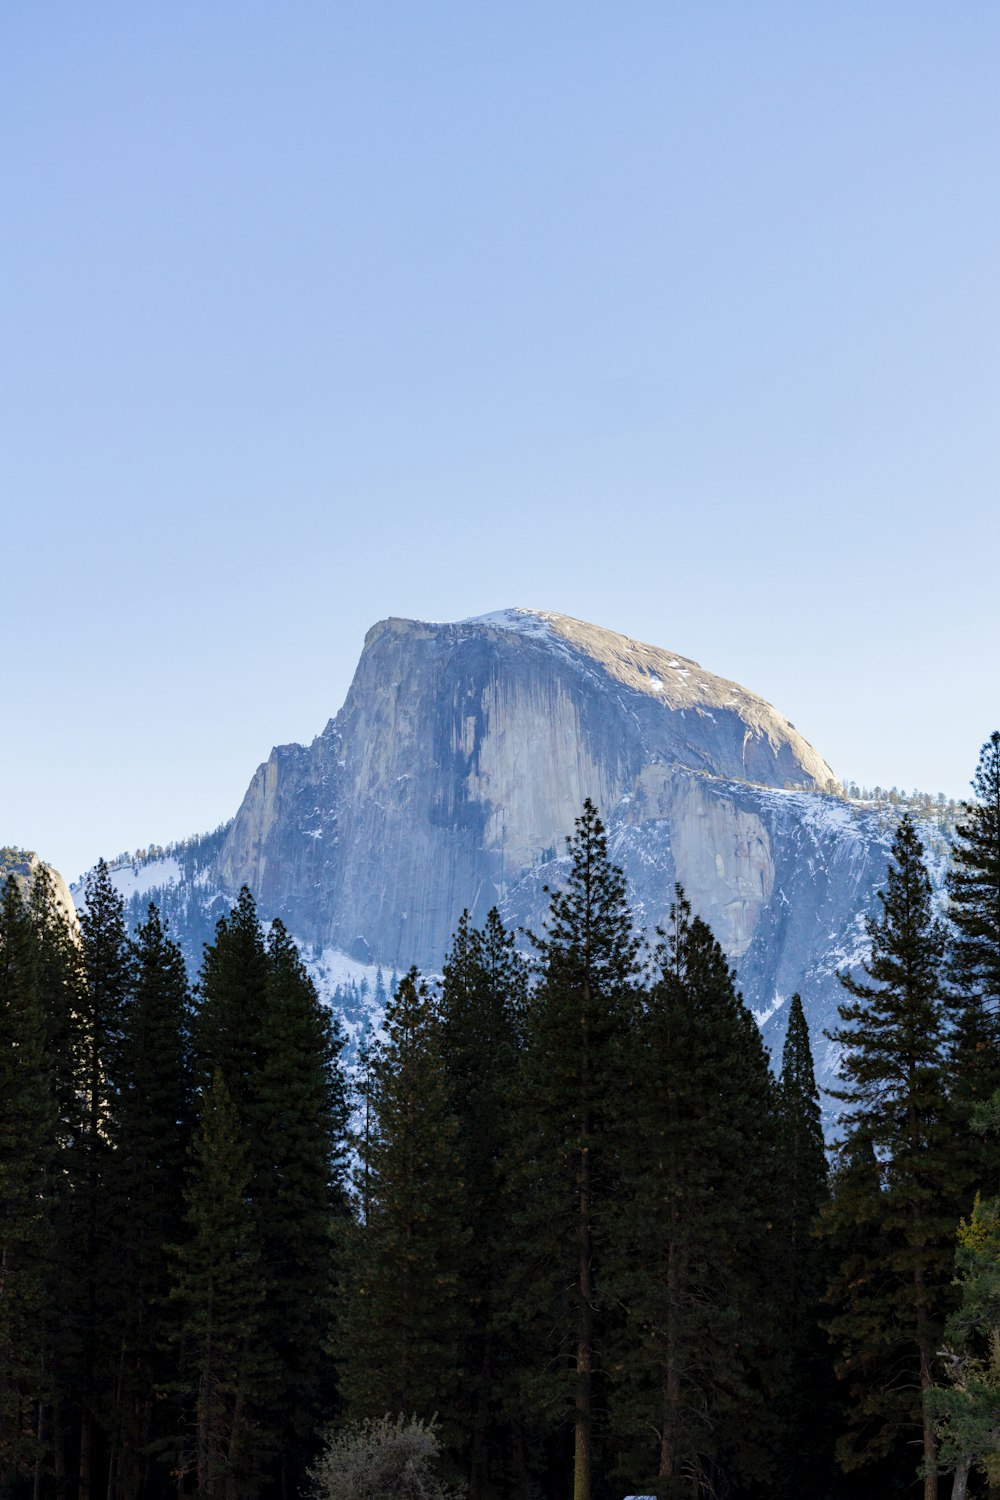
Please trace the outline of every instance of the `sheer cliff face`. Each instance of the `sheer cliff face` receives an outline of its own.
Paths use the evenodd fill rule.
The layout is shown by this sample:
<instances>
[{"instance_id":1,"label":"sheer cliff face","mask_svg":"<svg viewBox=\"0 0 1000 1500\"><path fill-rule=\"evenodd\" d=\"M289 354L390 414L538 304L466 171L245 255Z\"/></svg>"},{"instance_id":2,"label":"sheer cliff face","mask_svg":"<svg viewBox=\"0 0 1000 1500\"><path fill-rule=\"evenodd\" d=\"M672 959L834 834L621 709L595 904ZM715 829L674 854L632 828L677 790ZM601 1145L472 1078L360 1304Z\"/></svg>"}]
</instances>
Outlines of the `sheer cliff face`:
<instances>
[{"instance_id":1,"label":"sheer cliff face","mask_svg":"<svg viewBox=\"0 0 1000 1500\"><path fill-rule=\"evenodd\" d=\"M461 911L468 905L477 921L498 902L512 918L536 922L545 904L541 889L587 796L599 806L649 925L663 919L678 878L734 959L747 953L773 900L780 852L775 849L776 810L756 796L756 788L825 787L834 780L830 768L779 713L745 689L705 672L696 663L557 614L508 611L459 624L437 625L392 619L372 628L344 707L312 745L278 747L252 781L220 856L217 875L231 892L247 882L266 912L281 915L299 937L389 964L438 968Z\"/></svg>"}]
</instances>

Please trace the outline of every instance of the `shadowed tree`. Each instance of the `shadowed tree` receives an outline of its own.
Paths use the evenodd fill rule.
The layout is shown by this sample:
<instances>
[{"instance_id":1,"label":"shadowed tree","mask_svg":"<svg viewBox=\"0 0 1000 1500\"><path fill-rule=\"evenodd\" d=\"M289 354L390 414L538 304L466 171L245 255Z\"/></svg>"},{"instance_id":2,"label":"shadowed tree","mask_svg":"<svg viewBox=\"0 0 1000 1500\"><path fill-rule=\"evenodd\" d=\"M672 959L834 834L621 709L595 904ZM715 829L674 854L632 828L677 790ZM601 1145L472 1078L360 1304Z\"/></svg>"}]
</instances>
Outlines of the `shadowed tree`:
<instances>
[{"instance_id":1,"label":"shadowed tree","mask_svg":"<svg viewBox=\"0 0 1000 1500\"><path fill-rule=\"evenodd\" d=\"M520 1248L511 1226L514 1197L509 1179L512 1121L509 1103L516 1084L528 972L494 908L481 931L471 925L467 912L462 916L444 967L440 1003L442 1051L452 1113L456 1119L461 1188L459 1208L468 1248L461 1267L460 1288L468 1329L463 1361L467 1380L458 1415L467 1435L462 1456L471 1500L508 1494L523 1476L515 1475L511 1455L519 1451L518 1408L518 1344L506 1315L504 1292Z\"/></svg>"},{"instance_id":2,"label":"shadowed tree","mask_svg":"<svg viewBox=\"0 0 1000 1500\"><path fill-rule=\"evenodd\" d=\"M37 953L32 920L15 878L9 875L0 894L0 1494L14 1494L34 1476L40 1456L39 1421L46 1393L45 1336L46 1283L51 1253L48 1191L50 1186L56 1129L55 1102L46 1066L44 1019L39 999Z\"/></svg>"},{"instance_id":3,"label":"shadowed tree","mask_svg":"<svg viewBox=\"0 0 1000 1500\"><path fill-rule=\"evenodd\" d=\"M977 800L963 805L964 816L957 826L947 878L950 926L949 969L959 1011L950 1050L952 1094L957 1114L965 1127L967 1207L975 1190L995 1195L1000 1191L1000 1169L994 1142L968 1129L974 1110L983 1106L1000 1087L1000 731L995 731L982 748L973 784Z\"/></svg>"},{"instance_id":4,"label":"shadowed tree","mask_svg":"<svg viewBox=\"0 0 1000 1500\"><path fill-rule=\"evenodd\" d=\"M956 1150L944 1098L947 1011L941 979L945 937L931 910L931 890L920 841L908 815L897 829L880 919L867 922L871 948L864 981L843 974L842 982L853 999L838 1008L844 1025L828 1035L845 1048L842 1065L845 1136L839 1152L842 1163L850 1162L863 1143L873 1154L878 1183L861 1197L837 1191L824 1218L828 1233L838 1234L847 1223L877 1222L876 1266L859 1265L848 1275L843 1262L833 1277L834 1314L828 1326L841 1355L841 1372L851 1383L850 1429L838 1447L843 1466L854 1468L917 1434L923 1451L924 1500L937 1500L937 1438L922 1398L934 1383L934 1365L950 1300L956 1202ZM865 1371L879 1371L879 1387L866 1382ZM894 1371L890 1384L883 1379L887 1367Z\"/></svg>"},{"instance_id":5,"label":"shadowed tree","mask_svg":"<svg viewBox=\"0 0 1000 1500\"><path fill-rule=\"evenodd\" d=\"M449 1084L442 1056L440 1019L429 991L415 970L409 971L386 1006L384 1044L371 1054L368 1085L371 1120L359 1173L366 1181L367 1215L353 1233L351 1297L340 1337L344 1391L351 1417L360 1419L414 1412L426 1418L441 1410L444 1445L454 1451L461 1441L454 1418L466 1380L463 1360L469 1335L469 1315L461 1296L461 1277L469 1233L462 1216L463 1191L457 1121L451 1109Z\"/></svg>"},{"instance_id":6,"label":"shadowed tree","mask_svg":"<svg viewBox=\"0 0 1000 1500\"><path fill-rule=\"evenodd\" d=\"M601 1273L614 1226L628 1042L635 1017L639 945L632 928L623 875L609 860L604 828L589 798L568 842L569 869L563 889L553 892L545 931L533 939L538 952L536 984L526 1009L524 1058L518 1102L518 1226L525 1246L513 1288L513 1312L532 1347L535 1374L525 1376L525 1392L547 1420L570 1424L573 1436L573 1500L591 1500L596 1409L603 1409L604 1341L609 1306L617 1299ZM595 1401L595 1381L602 1392Z\"/></svg>"},{"instance_id":7,"label":"shadowed tree","mask_svg":"<svg viewBox=\"0 0 1000 1500\"><path fill-rule=\"evenodd\" d=\"M659 974L650 991L629 1065L638 1084L631 1096L630 1133L614 1252L615 1280L627 1317L614 1338L612 1417L623 1448L623 1478L659 1495L697 1496L727 1493L730 1485L768 1478L774 1434L770 1421L776 1379L767 1323L776 1315L768 1272L774 1261L774 1088L756 1025L734 990L731 971L708 926L695 916L678 886L669 926L657 951Z\"/></svg>"}]
</instances>

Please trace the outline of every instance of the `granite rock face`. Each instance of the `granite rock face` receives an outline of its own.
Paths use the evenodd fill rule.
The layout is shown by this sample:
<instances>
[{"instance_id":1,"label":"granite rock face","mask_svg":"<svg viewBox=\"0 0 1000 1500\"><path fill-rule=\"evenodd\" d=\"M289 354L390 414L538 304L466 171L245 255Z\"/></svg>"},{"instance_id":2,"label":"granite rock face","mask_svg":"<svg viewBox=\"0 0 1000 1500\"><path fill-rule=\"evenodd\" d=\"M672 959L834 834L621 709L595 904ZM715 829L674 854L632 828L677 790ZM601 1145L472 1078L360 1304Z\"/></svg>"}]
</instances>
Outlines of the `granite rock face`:
<instances>
[{"instance_id":1,"label":"granite rock face","mask_svg":"<svg viewBox=\"0 0 1000 1500\"><path fill-rule=\"evenodd\" d=\"M539 930L549 906L545 885L558 886L566 871L565 840L587 796L595 801L607 826L611 855L624 869L637 921L651 939L667 918L677 881L716 934L778 1060L792 992L803 995L821 1084L836 1075L837 1049L822 1039L844 994L837 973L860 964L867 951L865 917L877 911L898 811L843 801L827 763L784 717L759 697L683 658L557 614L511 609L453 625L389 619L371 629L344 707L312 744L280 746L257 771L233 823L139 867L127 863L114 875L140 918L149 898L161 904L195 974L216 919L246 882L264 918L280 916L303 949L323 993L333 997L337 965L355 963L438 972L461 913L467 906L478 924L495 904L509 925ZM940 886L948 854L947 831L928 822L932 877Z\"/></svg>"},{"instance_id":2,"label":"granite rock face","mask_svg":"<svg viewBox=\"0 0 1000 1500\"><path fill-rule=\"evenodd\" d=\"M456 624L438 625L390 618L371 629L344 707L311 746L279 746L255 775L218 857L217 879L230 893L246 882L263 905L306 941L392 966L438 968L463 907L479 922L494 903L526 921L538 921L537 875L558 859L586 796L592 798L604 816L648 921L663 920L677 879L735 960L746 954L774 895L777 863L772 810L755 799L755 788L805 787L817 791L835 785L832 770L786 719L757 696L673 654L557 614L511 610Z\"/></svg>"},{"instance_id":3,"label":"granite rock face","mask_svg":"<svg viewBox=\"0 0 1000 1500\"><path fill-rule=\"evenodd\" d=\"M35 852L11 848L5 848L0 851L0 880L6 880L8 876L13 875L24 892L28 890L38 870L47 869L56 901L63 910L74 929L77 923L77 913L73 898L63 877L53 866L45 864Z\"/></svg>"}]
</instances>

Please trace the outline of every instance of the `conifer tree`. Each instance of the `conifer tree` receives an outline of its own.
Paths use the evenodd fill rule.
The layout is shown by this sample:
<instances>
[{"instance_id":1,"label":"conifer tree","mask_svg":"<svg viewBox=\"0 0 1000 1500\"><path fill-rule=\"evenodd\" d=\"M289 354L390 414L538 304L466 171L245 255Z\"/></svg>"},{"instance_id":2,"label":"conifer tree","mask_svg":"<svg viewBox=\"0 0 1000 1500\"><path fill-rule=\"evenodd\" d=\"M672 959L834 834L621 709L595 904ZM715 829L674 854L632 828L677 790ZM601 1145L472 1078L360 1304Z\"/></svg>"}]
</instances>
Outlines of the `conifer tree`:
<instances>
[{"instance_id":1,"label":"conifer tree","mask_svg":"<svg viewBox=\"0 0 1000 1500\"><path fill-rule=\"evenodd\" d=\"M784 1424L781 1476L774 1492L796 1495L806 1488L817 1492L832 1455L828 1450L832 1440L822 1417L832 1404L832 1365L821 1321L821 1303L826 1287L826 1257L815 1232L821 1210L828 1199L828 1169L808 1027L799 994L791 998L778 1095L777 1168L779 1189L780 1261L780 1293L777 1308L788 1368L781 1413Z\"/></svg>"},{"instance_id":2,"label":"conifer tree","mask_svg":"<svg viewBox=\"0 0 1000 1500\"><path fill-rule=\"evenodd\" d=\"M962 993L978 1003L990 1015L995 1032L1000 1025L1000 841L1000 730L994 731L981 750L973 785L977 800L963 804L964 820L957 825L947 886L951 904L949 914L955 930L951 951L951 970Z\"/></svg>"},{"instance_id":3,"label":"conifer tree","mask_svg":"<svg viewBox=\"0 0 1000 1500\"><path fill-rule=\"evenodd\" d=\"M265 1460L271 1455L257 1428L260 1393L268 1372L266 1351L261 1347L265 1286L261 1268L259 1232L250 1193L251 1171L239 1119L221 1071L204 1091L187 1198L187 1232L175 1250L173 1296L178 1308L179 1365L183 1373L178 1392L186 1414L177 1461L179 1474L193 1480L199 1500L254 1500L263 1486Z\"/></svg>"},{"instance_id":4,"label":"conifer tree","mask_svg":"<svg viewBox=\"0 0 1000 1500\"><path fill-rule=\"evenodd\" d=\"M460 1271L468 1240L461 1213L462 1186L456 1119L452 1112L441 1047L440 1020L425 983L411 969L387 1004L385 1023L386 1040L371 1059L371 1130L360 1169L367 1177L367 1217L353 1233L350 1307L340 1336L343 1387L351 1417L359 1419L411 1413L428 1418L441 1411L445 1444L454 1450L459 1438L452 1418L464 1379L462 1359L469 1332L460 1294Z\"/></svg>"},{"instance_id":5,"label":"conifer tree","mask_svg":"<svg viewBox=\"0 0 1000 1500\"><path fill-rule=\"evenodd\" d=\"M944 937L931 909L931 890L921 843L908 815L897 829L880 919L867 922L871 949L864 982L845 974L840 977L852 1000L838 1007L843 1026L828 1035L845 1048L842 1066L844 1087L835 1094L849 1106L842 1117L846 1132L839 1154L848 1159L864 1141L874 1153L880 1183L877 1196L869 1190L860 1205L838 1192L826 1218L828 1231L874 1213L878 1219L879 1274L845 1276L843 1266L835 1273L830 1331L841 1352L841 1371L855 1385L850 1431L839 1445L842 1463L855 1466L890 1449L894 1441L917 1432L923 1450L924 1500L937 1500L937 1444L933 1423L923 1408L923 1394L934 1384L934 1363L950 1298L952 1236L955 1222L955 1154L944 1095L944 1055L947 1015L942 978ZM886 1389L865 1388L863 1369L892 1363L898 1375Z\"/></svg>"},{"instance_id":6,"label":"conifer tree","mask_svg":"<svg viewBox=\"0 0 1000 1500\"><path fill-rule=\"evenodd\" d=\"M58 900L50 873L45 866L36 867L25 900L31 935L34 982L42 1019L44 1064L54 1125L45 1194L49 1232L44 1301L39 1329L43 1344L44 1395L38 1418L38 1452L33 1490L40 1495L47 1473L52 1475L57 1493L64 1494L68 1474L76 1467L71 1451L74 1434L73 1420L79 1397L80 1320L79 1315L80 1255L74 1232L75 1191L82 1130L81 1105L85 1046L82 966L78 930Z\"/></svg>"},{"instance_id":7,"label":"conifer tree","mask_svg":"<svg viewBox=\"0 0 1000 1500\"><path fill-rule=\"evenodd\" d=\"M963 805L964 819L957 826L947 880L951 933L949 969L959 1013L951 1046L952 1097L962 1126L966 1151L967 1209L973 1192L1000 1193L1000 1170L994 1144L968 1129L972 1116L1000 1087L1000 731L995 731L982 748L973 784L977 800Z\"/></svg>"},{"instance_id":8,"label":"conifer tree","mask_svg":"<svg viewBox=\"0 0 1000 1500\"><path fill-rule=\"evenodd\" d=\"M113 1232L118 1271L110 1324L114 1350L113 1429L108 1488L109 1500L130 1500L151 1494L167 1477L151 1468L151 1449L163 1450L171 1426L159 1393L171 1382L172 1371L165 1359L169 1275L168 1244L175 1239L184 1210L185 1171L191 1124L190 999L181 949L166 936L156 907L152 904L132 946L133 962L132 993L124 1013L113 1143L115 1148L109 1167L106 1209Z\"/></svg>"},{"instance_id":9,"label":"conifer tree","mask_svg":"<svg viewBox=\"0 0 1000 1500\"><path fill-rule=\"evenodd\" d=\"M553 894L545 932L534 939L538 952L538 980L526 1010L524 1062L518 1110L520 1222L526 1248L513 1291L516 1317L537 1347L535 1405L573 1430L573 1500L590 1500L594 1450L595 1382L603 1383L603 1338L614 1289L602 1282L601 1265L612 1233L624 1093L628 1076L625 1049L635 1014L638 948L621 871L609 861L604 827L589 798L568 842L569 868L565 888Z\"/></svg>"},{"instance_id":10,"label":"conifer tree","mask_svg":"<svg viewBox=\"0 0 1000 1500\"><path fill-rule=\"evenodd\" d=\"M124 1009L129 992L131 958L122 902L103 859L87 878L80 920L82 985L79 1035L82 1055L77 1087L80 1110L77 1132L67 1159L71 1190L63 1244L63 1265L78 1273L68 1281L78 1335L76 1384L79 1415L78 1500L90 1500L100 1484L105 1434L111 1422L112 1351L107 1337L117 1274L116 1252L105 1210L119 1077Z\"/></svg>"},{"instance_id":11,"label":"conifer tree","mask_svg":"<svg viewBox=\"0 0 1000 1500\"><path fill-rule=\"evenodd\" d=\"M218 923L215 943L204 951L196 1027L196 1070L203 1079L215 1074L225 1085L248 1169L247 1207L256 1235L257 1273L263 1290L252 1375L244 1394L250 1408L257 1467L278 1463L283 1489L290 1489L312 1454L311 1445L322 1406L333 1405L324 1350L332 1332L334 1220L344 1218L345 1086L338 1062L342 1039L318 999L293 943L279 921L265 941L251 893L244 887L231 914Z\"/></svg>"},{"instance_id":12,"label":"conifer tree","mask_svg":"<svg viewBox=\"0 0 1000 1500\"><path fill-rule=\"evenodd\" d=\"M328 1419L334 1400L327 1350L335 1309L334 1254L342 1238L347 1209L345 1184L347 1115L346 1087L339 1060L343 1042L339 1027L321 1004L295 946L280 921L275 921L267 941L268 980L267 1033L254 1113L260 1135L251 1154L259 1150L264 1162L256 1186L264 1282L263 1337L275 1349L277 1378L274 1402L284 1494L296 1487L314 1453L313 1442L320 1424Z\"/></svg>"},{"instance_id":13,"label":"conifer tree","mask_svg":"<svg viewBox=\"0 0 1000 1500\"><path fill-rule=\"evenodd\" d=\"M1000 1485L1000 1201L977 1198L970 1216L959 1223L956 1258L961 1299L947 1324L946 1382L927 1394L927 1405L941 1438L941 1464L956 1473L950 1500L964 1500L970 1470L975 1463L982 1469L993 1493Z\"/></svg>"},{"instance_id":14,"label":"conifer tree","mask_svg":"<svg viewBox=\"0 0 1000 1500\"><path fill-rule=\"evenodd\" d=\"M44 1320L47 1271L51 1252L48 1194L55 1140L55 1108L44 1056L44 1022L37 989L38 974L32 921L13 875L8 877L0 897L0 1493L9 1494L33 1476L39 1459L38 1426L45 1394L44 1353Z\"/></svg>"},{"instance_id":15,"label":"conifer tree","mask_svg":"<svg viewBox=\"0 0 1000 1500\"><path fill-rule=\"evenodd\" d=\"M265 943L252 894L244 885L231 912L217 923L214 943L205 947L198 988L199 1000L194 1032L197 1080L205 1087L219 1073L248 1138L255 1141L261 1112L257 1097L257 1082L266 1041L269 969Z\"/></svg>"},{"instance_id":16,"label":"conifer tree","mask_svg":"<svg viewBox=\"0 0 1000 1500\"><path fill-rule=\"evenodd\" d=\"M512 1146L510 1100L516 1084L527 983L526 968L494 907L481 931L472 926L467 912L463 913L444 967L440 1002L442 1052L452 1112L457 1122L461 1188L460 1215L469 1246L461 1268L460 1290L469 1332L463 1362L468 1380L456 1415L468 1434L464 1459L471 1500L507 1493L515 1481L509 1454L519 1446L512 1427L516 1420L517 1351L505 1312L504 1294L519 1248L511 1229L513 1194L509 1173Z\"/></svg>"},{"instance_id":17,"label":"conifer tree","mask_svg":"<svg viewBox=\"0 0 1000 1500\"><path fill-rule=\"evenodd\" d=\"M775 1251L773 1162L774 1093L757 1028L733 988L731 971L708 926L694 916L679 886L670 923L657 954L660 973L648 996L630 1066L636 1081L630 1112L630 1140L615 1255L626 1320L616 1337L611 1413L622 1444L623 1475L633 1487L656 1488L657 1494L711 1494L734 1483L767 1477L766 1453L773 1444L766 1399L775 1384L767 1325L775 1314L767 1273Z\"/></svg>"}]
</instances>

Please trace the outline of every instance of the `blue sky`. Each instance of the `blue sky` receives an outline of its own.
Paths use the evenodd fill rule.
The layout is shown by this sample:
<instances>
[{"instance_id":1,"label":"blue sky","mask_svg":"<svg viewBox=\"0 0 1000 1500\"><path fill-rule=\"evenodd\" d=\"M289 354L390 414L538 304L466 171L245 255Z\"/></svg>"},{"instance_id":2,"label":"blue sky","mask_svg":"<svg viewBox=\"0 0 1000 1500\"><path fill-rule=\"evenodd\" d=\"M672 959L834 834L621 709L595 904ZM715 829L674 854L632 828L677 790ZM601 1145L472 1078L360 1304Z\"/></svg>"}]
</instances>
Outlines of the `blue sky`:
<instances>
[{"instance_id":1,"label":"blue sky","mask_svg":"<svg viewBox=\"0 0 1000 1500\"><path fill-rule=\"evenodd\" d=\"M205 829L230 816L272 743L312 738L341 704L368 626L388 614L450 620L516 603L559 609L686 654L765 695L795 722L844 777L964 795L982 741L999 722L1000 10L992 3L483 3L54 3L6 8L0 26L0 116L5 228L1 239L0 488L8 645L0 672L0 841L32 846L72 876L104 854Z\"/></svg>"}]
</instances>

